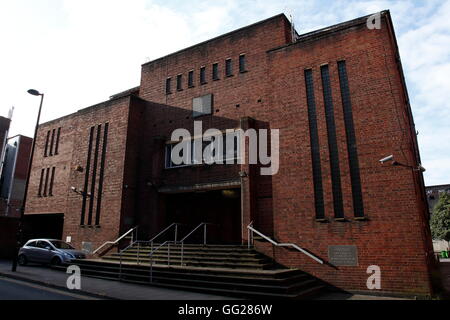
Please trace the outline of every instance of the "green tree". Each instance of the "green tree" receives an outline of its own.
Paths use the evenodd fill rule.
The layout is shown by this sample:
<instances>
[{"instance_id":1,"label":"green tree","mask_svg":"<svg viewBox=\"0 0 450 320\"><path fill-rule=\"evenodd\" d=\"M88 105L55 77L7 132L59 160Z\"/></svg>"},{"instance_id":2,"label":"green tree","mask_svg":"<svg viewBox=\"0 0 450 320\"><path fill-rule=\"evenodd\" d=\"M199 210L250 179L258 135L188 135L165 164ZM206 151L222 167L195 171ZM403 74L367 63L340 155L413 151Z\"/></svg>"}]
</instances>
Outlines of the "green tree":
<instances>
[{"instance_id":1,"label":"green tree","mask_svg":"<svg viewBox=\"0 0 450 320\"><path fill-rule=\"evenodd\" d=\"M437 204L434 208L431 218L430 225L433 239L438 240L443 240L450 241L450 194L444 193L440 195L439 200Z\"/></svg>"}]
</instances>

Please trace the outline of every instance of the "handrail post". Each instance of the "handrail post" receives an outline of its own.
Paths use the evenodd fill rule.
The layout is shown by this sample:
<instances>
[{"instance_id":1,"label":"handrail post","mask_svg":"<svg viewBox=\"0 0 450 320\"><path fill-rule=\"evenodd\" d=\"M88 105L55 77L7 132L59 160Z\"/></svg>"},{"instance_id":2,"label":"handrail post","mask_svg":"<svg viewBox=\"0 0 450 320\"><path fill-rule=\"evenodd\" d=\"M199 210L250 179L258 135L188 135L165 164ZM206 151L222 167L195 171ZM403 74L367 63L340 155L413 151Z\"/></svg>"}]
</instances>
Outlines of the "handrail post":
<instances>
[{"instance_id":1,"label":"handrail post","mask_svg":"<svg viewBox=\"0 0 450 320\"><path fill-rule=\"evenodd\" d=\"M184 241L182 241L181 244L181 266L183 266L184 249Z\"/></svg>"},{"instance_id":2,"label":"handrail post","mask_svg":"<svg viewBox=\"0 0 450 320\"><path fill-rule=\"evenodd\" d=\"M178 228L178 224L175 224L175 244L177 241Z\"/></svg>"},{"instance_id":3,"label":"handrail post","mask_svg":"<svg viewBox=\"0 0 450 320\"><path fill-rule=\"evenodd\" d=\"M152 275L153 267L153 263L152 256L150 256L150 281L152 284L153 280L153 273Z\"/></svg>"},{"instance_id":4,"label":"handrail post","mask_svg":"<svg viewBox=\"0 0 450 320\"><path fill-rule=\"evenodd\" d=\"M170 241L168 244L168 263L167 261L169 267L170 265Z\"/></svg>"},{"instance_id":5,"label":"handrail post","mask_svg":"<svg viewBox=\"0 0 450 320\"><path fill-rule=\"evenodd\" d=\"M119 280L122 280L122 255L120 252L120 259L119 274Z\"/></svg>"},{"instance_id":6,"label":"handrail post","mask_svg":"<svg viewBox=\"0 0 450 320\"><path fill-rule=\"evenodd\" d=\"M140 243L138 242L137 241L138 247L137 262L138 266L140 263Z\"/></svg>"},{"instance_id":7,"label":"handrail post","mask_svg":"<svg viewBox=\"0 0 450 320\"><path fill-rule=\"evenodd\" d=\"M204 227L204 246L206 246L207 240L206 242L207 232L207 225L205 222Z\"/></svg>"}]
</instances>

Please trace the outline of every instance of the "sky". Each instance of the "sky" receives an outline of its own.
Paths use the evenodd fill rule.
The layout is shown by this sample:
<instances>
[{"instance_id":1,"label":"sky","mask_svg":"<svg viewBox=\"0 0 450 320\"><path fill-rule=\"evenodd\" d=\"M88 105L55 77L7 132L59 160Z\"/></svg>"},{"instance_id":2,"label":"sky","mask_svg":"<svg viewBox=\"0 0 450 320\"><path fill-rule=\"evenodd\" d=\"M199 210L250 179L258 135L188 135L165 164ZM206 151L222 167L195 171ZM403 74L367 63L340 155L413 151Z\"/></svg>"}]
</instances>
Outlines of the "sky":
<instances>
[{"instance_id":1,"label":"sky","mask_svg":"<svg viewBox=\"0 0 450 320\"><path fill-rule=\"evenodd\" d=\"M284 12L288 16L292 16L299 34L390 8L398 41L416 126L423 166L428 170L424 173L426 185L450 184L450 0L425 0L421 1L397 0L369 1L343 0L289 0L283 1L243 0L164 0L0 0L0 116L7 116L10 108L15 107L9 136L20 134L32 136L40 98L25 93L28 89L33 88L45 93L41 123L57 118L108 99L111 95L139 85L140 79L140 68L143 63L222 34Z\"/></svg>"}]
</instances>

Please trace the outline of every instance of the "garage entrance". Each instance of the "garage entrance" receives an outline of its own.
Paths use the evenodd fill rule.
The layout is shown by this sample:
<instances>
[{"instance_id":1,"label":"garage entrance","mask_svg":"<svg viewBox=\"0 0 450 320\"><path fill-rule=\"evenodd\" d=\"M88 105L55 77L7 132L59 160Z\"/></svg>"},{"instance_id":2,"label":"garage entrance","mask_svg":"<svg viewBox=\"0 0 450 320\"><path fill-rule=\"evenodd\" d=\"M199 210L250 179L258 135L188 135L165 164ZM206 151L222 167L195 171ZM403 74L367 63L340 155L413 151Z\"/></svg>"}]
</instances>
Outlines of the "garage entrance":
<instances>
[{"instance_id":1,"label":"garage entrance","mask_svg":"<svg viewBox=\"0 0 450 320\"><path fill-rule=\"evenodd\" d=\"M24 217L24 236L25 240L39 238L58 239L62 239L63 232L64 218L64 214L26 214Z\"/></svg>"},{"instance_id":2,"label":"garage entrance","mask_svg":"<svg viewBox=\"0 0 450 320\"><path fill-rule=\"evenodd\" d=\"M185 193L171 194L166 194L166 224L168 225L174 222L181 223L183 232L180 235L180 239L201 223L205 222L210 224L207 228L207 240L208 244L241 244L241 203L240 188L230 189ZM202 230L198 230L189 239L188 243L202 243L203 239L203 234Z\"/></svg>"}]
</instances>

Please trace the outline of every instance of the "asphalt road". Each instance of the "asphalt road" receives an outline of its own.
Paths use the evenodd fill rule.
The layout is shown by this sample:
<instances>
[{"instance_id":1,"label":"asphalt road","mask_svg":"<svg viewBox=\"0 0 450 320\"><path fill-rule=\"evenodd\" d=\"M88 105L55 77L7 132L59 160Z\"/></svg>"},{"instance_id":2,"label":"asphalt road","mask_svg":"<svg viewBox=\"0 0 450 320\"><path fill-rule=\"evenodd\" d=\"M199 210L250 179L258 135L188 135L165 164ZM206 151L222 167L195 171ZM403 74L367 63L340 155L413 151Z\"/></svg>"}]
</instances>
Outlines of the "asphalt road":
<instances>
[{"instance_id":1,"label":"asphalt road","mask_svg":"<svg viewBox=\"0 0 450 320\"><path fill-rule=\"evenodd\" d=\"M92 298L84 296L78 294L74 294L60 290L16 280L3 278L0 277L0 300L81 300L92 299Z\"/></svg>"}]
</instances>

